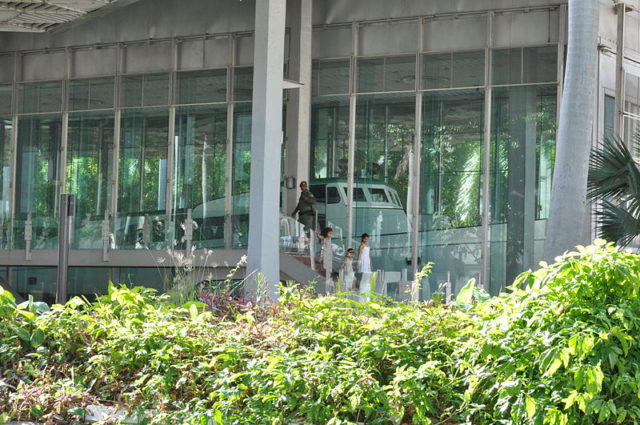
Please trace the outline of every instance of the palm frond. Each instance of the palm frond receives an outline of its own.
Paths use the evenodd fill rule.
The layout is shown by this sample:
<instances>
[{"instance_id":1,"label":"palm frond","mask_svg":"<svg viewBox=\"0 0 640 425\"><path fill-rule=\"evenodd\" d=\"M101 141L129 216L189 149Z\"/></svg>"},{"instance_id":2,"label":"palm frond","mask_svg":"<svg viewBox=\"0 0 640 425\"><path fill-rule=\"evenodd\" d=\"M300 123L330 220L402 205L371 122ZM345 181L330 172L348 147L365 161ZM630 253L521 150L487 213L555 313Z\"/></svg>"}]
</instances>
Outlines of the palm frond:
<instances>
[{"instance_id":1,"label":"palm frond","mask_svg":"<svg viewBox=\"0 0 640 425\"><path fill-rule=\"evenodd\" d=\"M589 199L602 199L636 197L640 196L640 170L629 149L619 138L605 138L601 148L593 150L591 154L588 181L587 192ZM640 135L635 136L636 143L640 143Z\"/></svg>"},{"instance_id":2,"label":"palm frond","mask_svg":"<svg viewBox=\"0 0 640 425\"><path fill-rule=\"evenodd\" d=\"M617 243L623 247L628 245L632 242L634 238L640 235L640 216L631 213L628 208L619 206L607 200L603 200L601 209L596 212L596 219L600 229L600 235L603 239Z\"/></svg>"}]
</instances>

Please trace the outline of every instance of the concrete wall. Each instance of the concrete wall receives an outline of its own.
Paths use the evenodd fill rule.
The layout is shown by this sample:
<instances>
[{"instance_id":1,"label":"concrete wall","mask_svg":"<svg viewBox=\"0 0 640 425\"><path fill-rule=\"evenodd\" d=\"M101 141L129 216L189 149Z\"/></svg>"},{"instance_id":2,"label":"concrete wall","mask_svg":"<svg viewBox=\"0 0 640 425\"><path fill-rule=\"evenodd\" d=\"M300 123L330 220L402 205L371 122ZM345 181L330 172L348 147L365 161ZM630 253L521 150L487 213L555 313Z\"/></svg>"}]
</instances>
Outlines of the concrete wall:
<instances>
[{"instance_id":1,"label":"concrete wall","mask_svg":"<svg viewBox=\"0 0 640 425\"><path fill-rule=\"evenodd\" d=\"M253 31L255 0L121 0L124 4L118 8L109 8L81 20L44 34L7 33L0 36L0 50L24 50L153 39L181 36ZM543 6L548 5L565 4L567 0L394 0L315 0L314 5L313 25L344 23L355 21L422 16L451 13Z\"/></svg>"}]
</instances>

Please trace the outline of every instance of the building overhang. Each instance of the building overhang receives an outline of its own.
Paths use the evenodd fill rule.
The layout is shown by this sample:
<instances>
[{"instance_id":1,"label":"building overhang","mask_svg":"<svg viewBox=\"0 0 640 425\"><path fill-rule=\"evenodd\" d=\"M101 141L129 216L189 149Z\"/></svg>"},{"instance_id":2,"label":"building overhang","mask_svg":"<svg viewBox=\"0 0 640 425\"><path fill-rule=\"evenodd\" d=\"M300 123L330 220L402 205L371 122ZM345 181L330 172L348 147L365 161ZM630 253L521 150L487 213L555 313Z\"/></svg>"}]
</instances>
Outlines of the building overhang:
<instances>
[{"instance_id":1,"label":"building overhang","mask_svg":"<svg viewBox=\"0 0 640 425\"><path fill-rule=\"evenodd\" d=\"M0 32L26 32L37 33L46 32L65 24L75 21L104 8L112 7L117 3L122 3L118 0L31 0L9 1L0 0Z\"/></svg>"}]
</instances>

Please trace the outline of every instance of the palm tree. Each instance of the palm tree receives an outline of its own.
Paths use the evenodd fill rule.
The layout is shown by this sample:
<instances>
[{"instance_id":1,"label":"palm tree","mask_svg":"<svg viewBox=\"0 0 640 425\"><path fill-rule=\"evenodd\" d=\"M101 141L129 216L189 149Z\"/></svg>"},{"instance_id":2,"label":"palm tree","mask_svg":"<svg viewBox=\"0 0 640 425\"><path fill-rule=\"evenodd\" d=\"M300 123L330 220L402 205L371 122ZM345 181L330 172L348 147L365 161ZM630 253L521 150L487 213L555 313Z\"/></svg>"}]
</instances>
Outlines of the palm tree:
<instances>
[{"instance_id":1,"label":"palm tree","mask_svg":"<svg viewBox=\"0 0 640 425\"><path fill-rule=\"evenodd\" d=\"M593 150L590 157L587 193L588 199L600 202L600 208L596 209L595 215L598 223L600 236L609 241L615 242L623 247L629 245L640 233L640 169L631 152L624 142L620 138L605 138L601 147ZM640 133L636 133L634 137L634 143L640 147Z\"/></svg>"},{"instance_id":2,"label":"palm tree","mask_svg":"<svg viewBox=\"0 0 640 425\"><path fill-rule=\"evenodd\" d=\"M590 142L595 110L596 89L597 85L599 12L600 0L568 0L568 43L563 100L561 104L553 182L545 248L545 256L549 261L578 244L585 242L586 204L586 187Z\"/></svg>"}]
</instances>

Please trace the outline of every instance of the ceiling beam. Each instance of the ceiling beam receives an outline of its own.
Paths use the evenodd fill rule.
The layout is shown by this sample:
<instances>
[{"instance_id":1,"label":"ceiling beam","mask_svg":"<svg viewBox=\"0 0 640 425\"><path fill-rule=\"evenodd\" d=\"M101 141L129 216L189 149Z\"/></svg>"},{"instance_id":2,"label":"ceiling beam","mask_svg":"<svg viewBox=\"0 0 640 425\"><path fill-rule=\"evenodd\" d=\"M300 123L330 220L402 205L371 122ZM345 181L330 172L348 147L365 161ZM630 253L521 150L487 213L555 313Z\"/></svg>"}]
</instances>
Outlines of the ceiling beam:
<instances>
[{"instance_id":1,"label":"ceiling beam","mask_svg":"<svg viewBox=\"0 0 640 425\"><path fill-rule=\"evenodd\" d=\"M33 13L68 16L71 15L75 17L79 17L84 15L87 13L78 11L65 9L61 9L56 6L49 4L41 4L48 7L41 8L35 3L31 3L22 7L15 4L15 2L0 1L0 11L5 10L20 12L27 13L25 12Z\"/></svg>"},{"instance_id":2,"label":"ceiling beam","mask_svg":"<svg viewBox=\"0 0 640 425\"><path fill-rule=\"evenodd\" d=\"M7 23L0 23L0 32L45 32L45 30L34 24L29 24Z\"/></svg>"}]
</instances>

